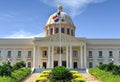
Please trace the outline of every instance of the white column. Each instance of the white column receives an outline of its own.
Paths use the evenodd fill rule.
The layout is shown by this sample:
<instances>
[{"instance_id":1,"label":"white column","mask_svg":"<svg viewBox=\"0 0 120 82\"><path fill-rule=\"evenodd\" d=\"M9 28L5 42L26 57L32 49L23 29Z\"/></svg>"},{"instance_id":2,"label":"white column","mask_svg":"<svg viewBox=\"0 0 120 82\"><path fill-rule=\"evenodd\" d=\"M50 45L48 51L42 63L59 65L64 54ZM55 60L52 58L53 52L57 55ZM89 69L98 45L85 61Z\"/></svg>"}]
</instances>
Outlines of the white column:
<instances>
[{"instance_id":1,"label":"white column","mask_svg":"<svg viewBox=\"0 0 120 82\"><path fill-rule=\"evenodd\" d=\"M50 45L48 48L48 68L50 68Z\"/></svg>"},{"instance_id":2,"label":"white column","mask_svg":"<svg viewBox=\"0 0 120 82\"><path fill-rule=\"evenodd\" d=\"M84 45L84 65L85 69L87 66L86 63L87 65L86 54L86 45Z\"/></svg>"},{"instance_id":3,"label":"white column","mask_svg":"<svg viewBox=\"0 0 120 82\"><path fill-rule=\"evenodd\" d=\"M72 68L72 46L70 46L70 68Z\"/></svg>"},{"instance_id":4,"label":"white column","mask_svg":"<svg viewBox=\"0 0 120 82\"><path fill-rule=\"evenodd\" d=\"M36 57L36 46L34 46L34 53L33 62L33 66L35 69L35 65L36 61L35 63Z\"/></svg>"},{"instance_id":5,"label":"white column","mask_svg":"<svg viewBox=\"0 0 120 82\"><path fill-rule=\"evenodd\" d=\"M38 45L38 66L42 67L40 65L41 60L40 62L41 59L40 58L40 47Z\"/></svg>"},{"instance_id":6,"label":"white column","mask_svg":"<svg viewBox=\"0 0 120 82\"><path fill-rule=\"evenodd\" d=\"M82 44L80 48L82 49L80 49L81 55L80 53L81 64L81 68L83 68L83 47Z\"/></svg>"},{"instance_id":7,"label":"white column","mask_svg":"<svg viewBox=\"0 0 120 82\"><path fill-rule=\"evenodd\" d=\"M52 46L52 68L54 68L54 46Z\"/></svg>"},{"instance_id":8,"label":"white column","mask_svg":"<svg viewBox=\"0 0 120 82\"><path fill-rule=\"evenodd\" d=\"M68 69L68 46L66 46L66 63Z\"/></svg>"}]
</instances>

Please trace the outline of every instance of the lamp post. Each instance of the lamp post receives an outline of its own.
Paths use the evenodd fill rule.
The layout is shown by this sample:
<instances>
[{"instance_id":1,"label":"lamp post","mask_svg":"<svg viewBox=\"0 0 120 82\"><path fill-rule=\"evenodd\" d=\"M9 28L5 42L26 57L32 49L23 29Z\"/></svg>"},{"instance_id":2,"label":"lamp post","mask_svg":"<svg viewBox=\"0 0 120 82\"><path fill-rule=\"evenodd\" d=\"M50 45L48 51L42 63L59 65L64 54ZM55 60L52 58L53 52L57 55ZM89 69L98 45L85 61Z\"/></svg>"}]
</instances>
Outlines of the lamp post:
<instances>
[{"instance_id":1,"label":"lamp post","mask_svg":"<svg viewBox=\"0 0 120 82\"><path fill-rule=\"evenodd\" d=\"M112 57L112 62L114 65L114 59Z\"/></svg>"},{"instance_id":2,"label":"lamp post","mask_svg":"<svg viewBox=\"0 0 120 82\"><path fill-rule=\"evenodd\" d=\"M8 63L10 66L10 61L8 57Z\"/></svg>"}]
</instances>

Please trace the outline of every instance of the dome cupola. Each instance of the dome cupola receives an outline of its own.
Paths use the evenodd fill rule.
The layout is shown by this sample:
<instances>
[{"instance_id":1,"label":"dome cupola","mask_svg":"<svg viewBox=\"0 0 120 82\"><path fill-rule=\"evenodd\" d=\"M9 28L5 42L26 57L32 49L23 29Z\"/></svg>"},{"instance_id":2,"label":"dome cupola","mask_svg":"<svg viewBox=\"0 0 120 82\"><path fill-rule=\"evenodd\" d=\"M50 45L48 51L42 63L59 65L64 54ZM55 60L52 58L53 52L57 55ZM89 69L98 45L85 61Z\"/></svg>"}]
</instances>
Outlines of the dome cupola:
<instances>
[{"instance_id":1,"label":"dome cupola","mask_svg":"<svg viewBox=\"0 0 120 82\"><path fill-rule=\"evenodd\" d=\"M51 15L48 20L45 26L45 30L46 36L52 35L57 33L61 33L59 32L70 35L75 36L75 27L70 16L66 13L61 10L63 9L61 5L58 6L58 11Z\"/></svg>"}]
</instances>

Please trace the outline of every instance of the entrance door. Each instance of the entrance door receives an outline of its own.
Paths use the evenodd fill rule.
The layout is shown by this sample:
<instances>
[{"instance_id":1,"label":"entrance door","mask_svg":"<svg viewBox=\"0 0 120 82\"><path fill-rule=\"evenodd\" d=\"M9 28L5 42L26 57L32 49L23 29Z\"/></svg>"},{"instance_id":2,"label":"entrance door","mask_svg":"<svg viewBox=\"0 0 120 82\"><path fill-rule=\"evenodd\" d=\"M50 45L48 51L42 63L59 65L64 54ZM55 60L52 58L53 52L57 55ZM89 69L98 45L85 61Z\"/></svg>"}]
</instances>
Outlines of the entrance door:
<instances>
[{"instance_id":1,"label":"entrance door","mask_svg":"<svg viewBox=\"0 0 120 82\"><path fill-rule=\"evenodd\" d=\"M58 66L58 61L54 61L54 67Z\"/></svg>"},{"instance_id":2,"label":"entrance door","mask_svg":"<svg viewBox=\"0 0 120 82\"><path fill-rule=\"evenodd\" d=\"M46 68L47 63L45 62L43 62L43 68L47 69Z\"/></svg>"},{"instance_id":3,"label":"entrance door","mask_svg":"<svg viewBox=\"0 0 120 82\"><path fill-rule=\"evenodd\" d=\"M62 66L66 67L66 61L62 61Z\"/></svg>"},{"instance_id":4,"label":"entrance door","mask_svg":"<svg viewBox=\"0 0 120 82\"><path fill-rule=\"evenodd\" d=\"M79 68L77 66L77 62L74 62L73 65L74 68Z\"/></svg>"}]
</instances>

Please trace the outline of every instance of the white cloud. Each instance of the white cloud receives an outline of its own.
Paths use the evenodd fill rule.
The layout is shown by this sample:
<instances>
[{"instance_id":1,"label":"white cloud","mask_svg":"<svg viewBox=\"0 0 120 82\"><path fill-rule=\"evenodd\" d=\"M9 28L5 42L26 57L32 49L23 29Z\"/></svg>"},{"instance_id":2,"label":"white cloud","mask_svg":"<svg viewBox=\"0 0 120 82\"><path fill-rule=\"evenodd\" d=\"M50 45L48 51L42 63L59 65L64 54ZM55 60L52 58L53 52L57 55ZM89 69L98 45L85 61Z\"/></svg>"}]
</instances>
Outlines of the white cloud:
<instances>
[{"instance_id":1,"label":"white cloud","mask_svg":"<svg viewBox=\"0 0 120 82\"><path fill-rule=\"evenodd\" d=\"M71 15L74 16L78 15L83 12L88 5L91 4L101 3L106 1L108 0L39 0L42 2L48 5L56 7L59 3L60 4L65 8L69 9Z\"/></svg>"},{"instance_id":2,"label":"white cloud","mask_svg":"<svg viewBox=\"0 0 120 82\"><path fill-rule=\"evenodd\" d=\"M43 32L39 34L33 34L29 32L26 32L22 30L19 31L14 33L10 35L3 37L6 38L29 38L40 37L44 37L45 36L44 33L45 32Z\"/></svg>"}]
</instances>

